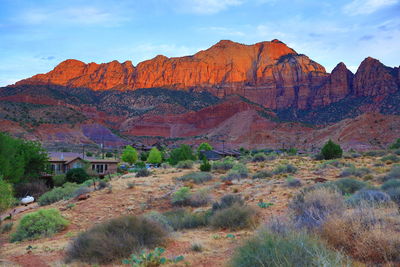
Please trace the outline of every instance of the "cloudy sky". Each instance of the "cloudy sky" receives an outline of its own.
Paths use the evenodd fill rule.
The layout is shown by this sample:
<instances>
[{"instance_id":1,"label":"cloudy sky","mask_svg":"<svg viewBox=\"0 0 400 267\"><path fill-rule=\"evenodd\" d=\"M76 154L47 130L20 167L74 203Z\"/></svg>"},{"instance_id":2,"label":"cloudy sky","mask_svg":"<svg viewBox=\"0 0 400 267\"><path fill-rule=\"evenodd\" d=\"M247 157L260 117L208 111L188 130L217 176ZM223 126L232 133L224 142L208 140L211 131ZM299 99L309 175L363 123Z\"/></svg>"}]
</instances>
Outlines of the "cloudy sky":
<instances>
[{"instance_id":1,"label":"cloudy sky","mask_svg":"<svg viewBox=\"0 0 400 267\"><path fill-rule=\"evenodd\" d=\"M278 39L323 65L330 71L338 62L344 62L352 71L356 71L357 67L365 57L372 56L389 66L400 66L400 0L152 0L120 0L116 1L98 0L85 1L79 0L0 0L0 86L11 84L18 80L40 73L48 72L63 60L72 58L84 61L101 63L116 60L120 61L131 60L134 64L161 54L170 57L188 55L209 47L223 38L247 44Z\"/></svg>"}]
</instances>

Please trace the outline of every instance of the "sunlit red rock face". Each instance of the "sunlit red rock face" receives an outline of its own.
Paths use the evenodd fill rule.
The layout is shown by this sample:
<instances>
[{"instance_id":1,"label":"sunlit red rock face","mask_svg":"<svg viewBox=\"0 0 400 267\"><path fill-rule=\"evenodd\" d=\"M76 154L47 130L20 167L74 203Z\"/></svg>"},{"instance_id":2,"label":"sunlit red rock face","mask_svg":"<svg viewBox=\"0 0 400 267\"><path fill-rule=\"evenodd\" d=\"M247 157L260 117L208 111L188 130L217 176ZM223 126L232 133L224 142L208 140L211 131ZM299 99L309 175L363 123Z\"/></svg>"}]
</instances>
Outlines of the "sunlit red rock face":
<instances>
[{"instance_id":1,"label":"sunlit red rock face","mask_svg":"<svg viewBox=\"0 0 400 267\"><path fill-rule=\"evenodd\" d=\"M91 63L87 64L76 60L67 60L61 63L53 70L46 74L40 74L21 81L16 84L53 84L74 87L86 87L96 90L119 89L130 89L160 87L172 88L182 90L193 88L197 90L207 90L220 97L233 94L239 94L255 102L274 109L293 106L305 109L312 96L312 87L320 84L328 74L322 66L311 60L307 56L298 54L285 44L277 40L250 45L246 45L224 40L206 50L199 52L192 56L173 58L158 56L153 59L139 63L135 68L129 60L121 64L116 61L104 64Z\"/></svg>"}]
</instances>

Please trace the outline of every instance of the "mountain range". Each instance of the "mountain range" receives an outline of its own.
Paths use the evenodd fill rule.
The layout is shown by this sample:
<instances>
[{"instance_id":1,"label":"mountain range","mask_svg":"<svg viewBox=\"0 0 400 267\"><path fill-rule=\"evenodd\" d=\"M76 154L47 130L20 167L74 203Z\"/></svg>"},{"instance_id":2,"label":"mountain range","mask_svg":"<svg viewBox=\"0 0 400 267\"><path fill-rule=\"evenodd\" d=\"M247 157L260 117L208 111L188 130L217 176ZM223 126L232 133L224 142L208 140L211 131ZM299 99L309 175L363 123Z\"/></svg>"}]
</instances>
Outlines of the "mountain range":
<instances>
[{"instance_id":1,"label":"mountain range","mask_svg":"<svg viewBox=\"0 0 400 267\"><path fill-rule=\"evenodd\" d=\"M0 89L0 129L25 138L37 140L50 144L59 142L69 144L106 142L110 147L140 140L150 143L160 140L166 143L186 142L195 143L207 140L217 146L222 142L231 147L287 147L292 146L308 149L319 146L330 137L347 148L366 149L383 147L400 135L400 67L391 68L370 57L365 59L354 74L341 62L328 74L324 67L276 39L271 41L248 45L222 40L208 49L190 56L171 58L160 56L140 63L135 66L129 61L122 63L117 61L101 64L83 62L71 59L62 62L48 73L36 75Z\"/></svg>"}]
</instances>

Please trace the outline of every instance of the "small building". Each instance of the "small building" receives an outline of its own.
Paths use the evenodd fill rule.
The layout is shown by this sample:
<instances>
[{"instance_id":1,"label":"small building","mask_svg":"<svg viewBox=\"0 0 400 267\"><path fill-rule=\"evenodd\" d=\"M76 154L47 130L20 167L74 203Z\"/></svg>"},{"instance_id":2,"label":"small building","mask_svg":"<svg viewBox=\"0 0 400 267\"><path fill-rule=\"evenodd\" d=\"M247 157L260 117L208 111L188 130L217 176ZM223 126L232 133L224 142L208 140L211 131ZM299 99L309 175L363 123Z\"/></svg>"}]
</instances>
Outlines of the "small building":
<instances>
[{"instance_id":1,"label":"small building","mask_svg":"<svg viewBox=\"0 0 400 267\"><path fill-rule=\"evenodd\" d=\"M207 159L208 160L218 160L224 157L230 156L231 157L238 157L241 155L240 152L233 150L226 150L222 151L218 150L209 150L207 151L200 151Z\"/></svg>"},{"instance_id":2,"label":"small building","mask_svg":"<svg viewBox=\"0 0 400 267\"><path fill-rule=\"evenodd\" d=\"M51 173L55 175L60 174L64 174L69 170L75 168L81 168L88 164L89 164L89 169L100 175L115 173L117 169L118 160L108 159L98 159L90 157L84 157L81 153L59 152L49 152L49 160Z\"/></svg>"}]
</instances>

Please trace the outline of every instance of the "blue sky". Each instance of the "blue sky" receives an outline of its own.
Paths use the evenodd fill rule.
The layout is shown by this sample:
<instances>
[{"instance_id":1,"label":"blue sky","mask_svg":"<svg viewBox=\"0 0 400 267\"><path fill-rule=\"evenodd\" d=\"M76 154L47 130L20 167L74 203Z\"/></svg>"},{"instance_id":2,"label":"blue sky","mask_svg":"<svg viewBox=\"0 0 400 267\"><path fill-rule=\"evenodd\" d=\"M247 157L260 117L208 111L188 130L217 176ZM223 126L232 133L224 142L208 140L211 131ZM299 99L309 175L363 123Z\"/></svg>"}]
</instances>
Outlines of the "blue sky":
<instances>
[{"instance_id":1,"label":"blue sky","mask_svg":"<svg viewBox=\"0 0 400 267\"><path fill-rule=\"evenodd\" d=\"M121 62L131 60L134 64L161 54L170 57L188 55L209 47L224 38L247 44L271 40L276 38L286 43L299 53L303 53L324 66L330 71L338 62L343 61L353 72L365 57L372 56L389 66L400 66L400 0L262 0L120 0L116 1L96 0L87 1L77 0L0 0L0 86L7 85L36 74L48 72L60 62L69 58L79 59L85 62L108 62L115 59Z\"/></svg>"}]
</instances>

